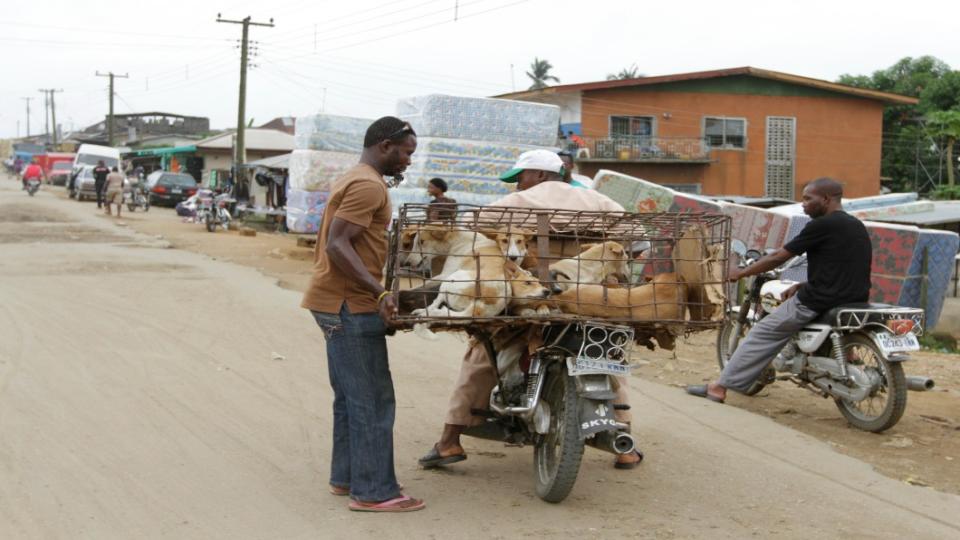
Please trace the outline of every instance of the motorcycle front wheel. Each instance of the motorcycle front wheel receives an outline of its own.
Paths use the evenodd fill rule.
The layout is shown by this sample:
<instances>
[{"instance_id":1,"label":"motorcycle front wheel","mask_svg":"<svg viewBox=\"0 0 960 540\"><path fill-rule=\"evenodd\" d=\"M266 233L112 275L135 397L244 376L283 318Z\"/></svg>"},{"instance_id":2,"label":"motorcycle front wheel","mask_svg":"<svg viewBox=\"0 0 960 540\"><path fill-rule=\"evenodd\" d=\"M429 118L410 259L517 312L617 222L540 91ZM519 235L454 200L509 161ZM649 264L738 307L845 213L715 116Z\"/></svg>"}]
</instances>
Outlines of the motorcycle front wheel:
<instances>
[{"instance_id":1,"label":"motorcycle front wheel","mask_svg":"<svg viewBox=\"0 0 960 540\"><path fill-rule=\"evenodd\" d=\"M216 231L216 227L217 225L216 221L212 212L207 212L205 215L205 223L207 231L212 233Z\"/></svg>"},{"instance_id":2,"label":"motorcycle front wheel","mask_svg":"<svg viewBox=\"0 0 960 540\"><path fill-rule=\"evenodd\" d=\"M725 368L727 363L735 350L730 350L730 339L733 335L735 324L734 319L726 318L718 334L716 346L719 366L721 371ZM775 376L771 367L767 367L762 373L759 379L744 393L749 396L757 395ZM749 323L744 323L740 328L739 335L741 342L748 332L750 327Z\"/></svg>"},{"instance_id":3,"label":"motorcycle front wheel","mask_svg":"<svg viewBox=\"0 0 960 540\"><path fill-rule=\"evenodd\" d=\"M878 433L893 427L903 415L907 400L907 387L902 365L898 362L889 362L869 337L861 334L844 335L843 348L847 362L868 373L879 377L879 387L864 399L858 402L854 402L842 399L835 400L837 407L851 425L861 430Z\"/></svg>"},{"instance_id":4,"label":"motorcycle front wheel","mask_svg":"<svg viewBox=\"0 0 960 540\"><path fill-rule=\"evenodd\" d=\"M534 475L536 494L545 501L555 503L561 502L568 496L576 481L584 449L584 442L580 434L579 423L579 406L574 379L567 374L563 365L559 363L542 376L547 377L541 397L549 407L551 412L549 430L536 445L534 451Z\"/></svg>"}]
</instances>

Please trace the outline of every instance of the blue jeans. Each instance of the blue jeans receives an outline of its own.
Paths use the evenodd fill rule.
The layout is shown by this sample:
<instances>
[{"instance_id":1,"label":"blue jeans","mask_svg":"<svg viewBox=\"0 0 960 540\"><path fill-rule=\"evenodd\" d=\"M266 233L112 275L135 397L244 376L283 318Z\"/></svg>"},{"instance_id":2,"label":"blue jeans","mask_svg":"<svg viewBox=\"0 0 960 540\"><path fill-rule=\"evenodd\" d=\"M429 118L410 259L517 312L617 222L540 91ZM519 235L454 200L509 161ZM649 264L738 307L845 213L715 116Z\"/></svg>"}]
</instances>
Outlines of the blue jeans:
<instances>
[{"instance_id":1,"label":"blue jeans","mask_svg":"<svg viewBox=\"0 0 960 540\"><path fill-rule=\"evenodd\" d=\"M339 314L312 312L325 337L330 381L334 394L333 412L334 420L330 484L342 488L349 487L352 498L366 502L387 500L400 496L400 491L395 475L393 449L393 428L395 416L395 400L385 338L386 326L378 313L362 313L352 314L344 302Z\"/></svg>"}]
</instances>

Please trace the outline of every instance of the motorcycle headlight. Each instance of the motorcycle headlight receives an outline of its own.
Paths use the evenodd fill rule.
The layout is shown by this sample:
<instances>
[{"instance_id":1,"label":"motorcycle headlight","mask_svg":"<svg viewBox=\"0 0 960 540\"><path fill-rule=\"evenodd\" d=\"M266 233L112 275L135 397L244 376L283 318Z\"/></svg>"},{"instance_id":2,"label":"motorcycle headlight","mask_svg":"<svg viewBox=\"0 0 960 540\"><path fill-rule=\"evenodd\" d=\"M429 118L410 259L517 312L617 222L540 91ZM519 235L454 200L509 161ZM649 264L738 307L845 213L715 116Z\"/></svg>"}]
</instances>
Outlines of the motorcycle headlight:
<instances>
[{"instance_id":1,"label":"motorcycle headlight","mask_svg":"<svg viewBox=\"0 0 960 540\"><path fill-rule=\"evenodd\" d=\"M780 300L773 297L774 296L766 295L761 298L761 304L762 308L765 312L769 313L776 309L780 304Z\"/></svg>"}]
</instances>

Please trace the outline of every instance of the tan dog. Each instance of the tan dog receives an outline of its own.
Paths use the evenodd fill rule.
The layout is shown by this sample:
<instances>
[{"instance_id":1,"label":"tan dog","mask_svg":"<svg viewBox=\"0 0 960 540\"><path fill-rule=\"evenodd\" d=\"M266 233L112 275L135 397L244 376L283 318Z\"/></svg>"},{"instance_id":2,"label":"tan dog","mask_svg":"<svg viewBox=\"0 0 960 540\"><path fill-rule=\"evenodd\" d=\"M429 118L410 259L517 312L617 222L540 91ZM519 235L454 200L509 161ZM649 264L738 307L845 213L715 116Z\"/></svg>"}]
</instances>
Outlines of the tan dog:
<instances>
[{"instance_id":1,"label":"tan dog","mask_svg":"<svg viewBox=\"0 0 960 540\"><path fill-rule=\"evenodd\" d=\"M583 245L583 250L578 256L558 261L549 266L551 278L557 281L563 289L567 289L576 284L599 284L605 282L612 276L621 276L625 278L628 274L628 257L622 244L612 241L608 241L600 243Z\"/></svg>"},{"instance_id":2,"label":"tan dog","mask_svg":"<svg viewBox=\"0 0 960 540\"><path fill-rule=\"evenodd\" d=\"M472 263L475 271L478 250L486 250L483 259L489 259L483 262L494 262L497 258L500 262L494 265L502 268L503 256L496 242L480 233L461 228L452 228L441 225L423 225L417 229L413 237L411 253L406 256L406 264L415 268L429 268L433 258L441 256L445 257L444 264L440 274L427 281L427 283L434 283L446 280L455 272ZM490 251L491 246L495 251Z\"/></svg>"},{"instance_id":3,"label":"tan dog","mask_svg":"<svg viewBox=\"0 0 960 540\"><path fill-rule=\"evenodd\" d=\"M441 284L438 295L429 306L411 311L411 315L421 317L480 318L489 318L500 314L511 304L545 299L552 293L531 274L512 263L502 264L487 263L480 265L480 275L468 268L463 268L453 273ZM427 329L426 324L418 324L413 328L417 334L427 339L436 339L435 334ZM484 255L502 257L497 247L485 247L478 254L478 260L483 260Z\"/></svg>"},{"instance_id":4,"label":"tan dog","mask_svg":"<svg viewBox=\"0 0 960 540\"><path fill-rule=\"evenodd\" d=\"M500 228L495 231L484 231L483 234L497 243L505 257L510 261L521 266L529 253L529 246L530 242L534 236L533 232L528 230L505 226Z\"/></svg>"},{"instance_id":5,"label":"tan dog","mask_svg":"<svg viewBox=\"0 0 960 540\"><path fill-rule=\"evenodd\" d=\"M611 289L601 285L583 284L569 288L551 299L562 312L591 317L619 319L639 321L664 320L684 320L686 287L673 272L656 275L652 282L637 287Z\"/></svg>"}]
</instances>

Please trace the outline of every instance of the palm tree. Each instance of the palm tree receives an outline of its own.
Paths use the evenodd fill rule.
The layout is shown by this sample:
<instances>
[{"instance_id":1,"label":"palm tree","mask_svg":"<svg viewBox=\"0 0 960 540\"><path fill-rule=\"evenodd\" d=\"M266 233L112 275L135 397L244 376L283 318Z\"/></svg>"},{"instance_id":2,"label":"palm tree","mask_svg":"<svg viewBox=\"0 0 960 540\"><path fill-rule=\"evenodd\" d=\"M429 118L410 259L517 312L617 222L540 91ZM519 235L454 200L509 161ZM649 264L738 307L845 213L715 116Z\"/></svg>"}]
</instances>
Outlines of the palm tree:
<instances>
[{"instance_id":1,"label":"palm tree","mask_svg":"<svg viewBox=\"0 0 960 540\"><path fill-rule=\"evenodd\" d=\"M536 56L530 67L532 69L525 74L533 81L530 90L535 90L547 87L549 80L558 83L561 81L556 77L548 73L553 67L548 60L540 60Z\"/></svg>"},{"instance_id":2,"label":"palm tree","mask_svg":"<svg viewBox=\"0 0 960 540\"><path fill-rule=\"evenodd\" d=\"M613 80L632 79L641 77L645 76L639 72L639 68L636 64L632 64L628 67L623 69L618 73L616 74L608 74L606 78L609 80Z\"/></svg>"}]
</instances>

